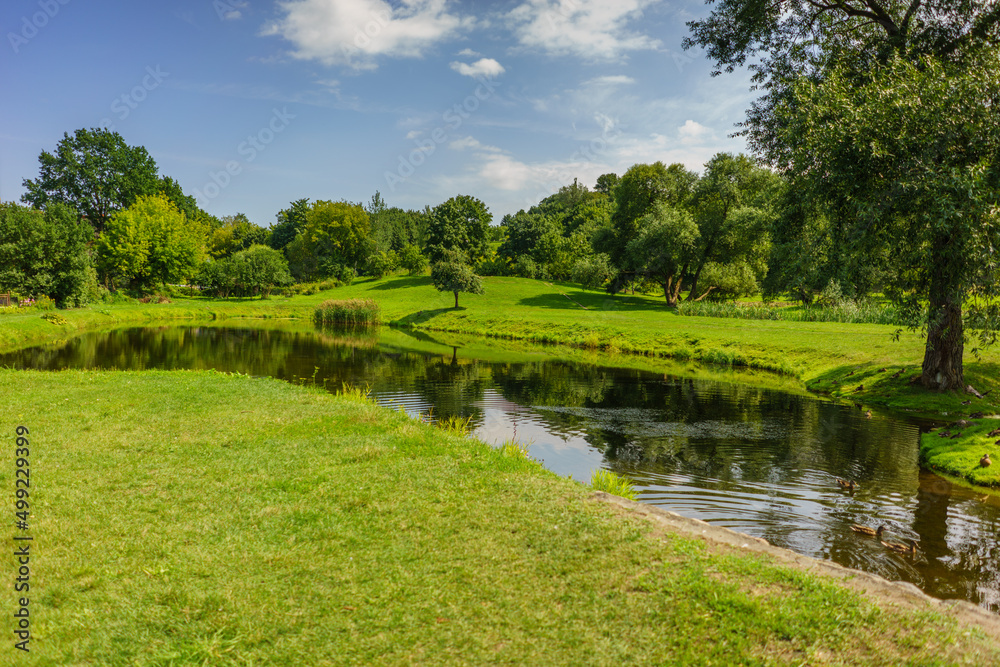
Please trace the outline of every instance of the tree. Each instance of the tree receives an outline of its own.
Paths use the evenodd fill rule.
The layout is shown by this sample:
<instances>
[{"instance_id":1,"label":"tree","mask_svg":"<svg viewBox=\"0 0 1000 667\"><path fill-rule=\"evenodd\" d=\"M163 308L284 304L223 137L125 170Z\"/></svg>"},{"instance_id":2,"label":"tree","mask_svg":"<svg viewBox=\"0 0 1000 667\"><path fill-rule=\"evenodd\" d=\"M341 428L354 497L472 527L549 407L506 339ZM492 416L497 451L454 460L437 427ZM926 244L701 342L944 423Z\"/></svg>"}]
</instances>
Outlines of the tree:
<instances>
[{"instance_id":1,"label":"tree","mask_svg":"<svg viewBox=\"0 0 1000 667\"><path fill-rule=\"evenodd\" d=\"M250 222L246 215L241 212L233 216L224 216L220 221L220 226L212 230L207 239L208 251L211 256L217 258L227 257L256 245L266 245L270 238L271 231Z\"/></svg>"},{"instance_id":2,"label":"tree","mask_svg":"<svg viewBox=\"0 0 1000 667\"><path fill-rule=\"evenodd\" d=\"M493 217L484 203L473 197L466 195L459 195L448 200L434 208L428 222L425 252L432 262L440 262L446 255L446 251L451 250L464 252L468 263L476 264L486 256L488 248L487 231Z\"/></svg>"},{"instance_id":3,"label":"tree","mask_svg":"<svg viewBox=\"0 0 1000 667\"><path fill-rule=\"evenodd\" d=\"M431 280L438 291L450 291L454 293L455 303L455 308L459 308L458 299L459 291L475 294L482 294L484 290L481 280L468 265L466 256L461 252L446 250L439 255L439 260L431 266Z\"/></svg>"},{"instance_id":4,"label":"tree","mask_svg":"<svg viewBox=\"0 0 1000 667\"><path fill-rule=\"evenodd\" d=\"M147 289L158 283L162 284L182 282L194 274L204 255L204 233L200 225L189 224L184 215L163 195L141 197L130 207L113 215L98 240L96 247L98 266L107 282L125 282L137 289Z\"/></svg>"},{"instance_id":5,"label":"tree","mask_svg":"<svg viewBox=\"0 0 1000 667\"><path fill-rule=\"evenodd\" d=\"M399 256L399 263L402 268L406 269L411 276L422 274L426 269L428 265L428 260L420 251L419 247L414 244L409 244L403 248Z\"/></svg>"},{"instance_id":6,"label":"tree","mask_svg":"<svg viewBox=\"0 0 1000 667\"><path fill-rule=\"evenodd\" d=\"M678 163L666 167L661 161L651 164L635 164L622 176L614 190L615 210L611 217L612 234L605 236L604 247L594 247L599 251L607 252L616 266L626 268L626 247L638 235L640 228L639 221L652 210L655 204L663 202L671 206L684 206L687 202L698 176Z\"/></svg>"},{"instance_id":7,"label":"tree","mask_svg":"<svg viewBox=\"0 0 1000 667\"><path fill-rule=\"evenodd\" d=\"M31 297L46 295L55 300L59 307L86 305L89 286L94 280L87 244L94 234L88 225L78 223L76 212L62 204L52 204L44 212L10 203L0 204L0 291L15 291Z\"/></svg>"},{"instance_id":8,"label":"tree","mask_svg":"<svg viewBox=\"0 0 1000 667\"><path fill-rule=\"evenodd\" d=\"M607 196L612 196L614 189L619 181L618 175L612 172L610 173L603 174L597 178L594 190Z\"/></svg>"},{"instance_id":9,"label":"tree","mask_svg":"<svg viewBox=\"0 0 1000 667\"><path fill-rule=\"evenodd\" d=\"M97 232L102 232L109 216L132 205L139 197L154 194L167 186L158 179L156 165L144 147L128 147L120 134L101 128L76 130L72 137L65 133L54 154L44 151L39 155L40 175L36 180L24 179L23 184L27 191L21 200L42 209L53 203L67 204L86 218Z\"/></svg>"},{"instance_id":10,"label":"tree","mask_svg":"<svg viewBox=\"0 0 1000 667\"><path fill-rule=\"evenodd\" d=\"M892 57L903 57L915 63L926 56L940 57L960 65L963 59L981 47L995 47L1000 39L1000 8L993 2L906 0L780 0L770 3L741 0L719 0L708 18L687 23L692 35L684 40L684 48L703 46L717 67L713 75L734 70L749 62L755 88L765 92L752 106L742 130L755 150L771 159L784 152L786 145L779 137L782 125L775 112L793 102L793 88L800 78L820 80L836 67L846 67L856 76L864 77L874 66L886 64Z\"/></svg>"},{"instance_id":11,"label":"tree","mask_svg":"<svg viewBox=\"0 0 1000 667\"><path fill-rule=\"evenodd\" d=\"M699 235L698 226L690 213L662 201L655 204L649 212L641 219L637 236L630 241L626 249L627 263L632 269L632 273L654 280L662 287L668 307L675 307L679 299L682 278L686 274L694 256Z\"/></svg>"},{"instance_id":12,"label":"tree","mask_svg":"<svg viewBox=\"0 0 1000 667\"><path fill-rule=\"evenodd\" d=\"M292 202L287 209L282 209L276 216L278 222L270 227L271 234L268 243L273 249L282 250L292 242L300 231L305 227L307 215L310 207L308 198L302 198Z\"/></svg>"},{"instance_id":13,"label":"tree","mask_svg":"<svg viewBox=\"0 0 1000 667\"><path fill-rule=\"evenodd\" d=\"M220 260L210 260L203 263L198 274L198 282L204 291L216 294L225 298L231 295L240 296L253 296L260 295L263 300L275 287L291 284L292 280L288 270L288 263L283 254L279 251L264 245L257 244Z\"/></svg>"},{"instance_id":14,"label":"tree","mask_svg":"<svg viewBox=\"0 0 1000 667\"><path fill-rule=\"evenodd\" d=\"M802 110L788 117L785 132L793 174L809 191L834 203L837 222L854 253L875 254L888 249L881 257L888 263L888 293L914 308L925 302L927 339L921 377L925 387L944 390L964 388L963 360L964 342L963 305L972 299L973 316L985 331L988 343L999 326L996 314L989 314L997 290L998 268L994 249L1000 247L1000 123L995 113L1000 99L1000 58L996 52L979 55L974 68L968 60L959 68L930 57L917 64L894 57L868 81L858 84L850 74L834 71L821 83L802 82L795 90Z\"/></svg>"},{"instance_id":15,"label":"tree","mask_svg":"<svg viewBox=\"0 0 1000 667\"><path fill-rule=\"evenodd\" d=\"M782 183L779 177L771 171L757 167L747 156L718 153L706 164L704 173L695 186L691 199L691 206L695 213L699 230L698 245L689 290L688 300L697 300L706 294L699 293L698 282L707 263L726 264L744 264L755 254L763 264L769 241L767 233L772 221L771 211L781 191Z\"/></svg>"},{"instance_id":16,"label":"tree","mask_svg":"<svg viewBox=\"0 0 1000 667\"><path fill-rule=\"evenodd\" d=\"M825 200L831 212L830 220L856 257L889 250L891 293L912 306L921 298L927 302L927 340L921 378L924 387L943 390L964 388L962 358L964 350L963 305L972 296L988 302L997 282L992 257L996 229L997 155L997 47L1000 42L1000 7L996 3L856 0L751 4L738 0L721 0L707 19L689 23L692 33L684 44L705 46L720 70L730 71L750 60L756 86L765 92L753 105L742 128L752 148L781 171L789 173L805 194ZM985 343L993 339L1000 318L986 310L979 320Z\"/></svg>"},{"instance_id":17,"label":"tree","mask_svg":"<svg viewBox=\"0 0 1000 667\"><path fill-rule=\"evenodd\" d=\"M319 200L314 203L306 217L306 225L302 232L305 248L314 258L320 276L344 278L348 269L352 277L357 274L359 266L375 248L370 236L370 217L362 206L344 201L336 202Z\"/></svg>"}]
</instances>

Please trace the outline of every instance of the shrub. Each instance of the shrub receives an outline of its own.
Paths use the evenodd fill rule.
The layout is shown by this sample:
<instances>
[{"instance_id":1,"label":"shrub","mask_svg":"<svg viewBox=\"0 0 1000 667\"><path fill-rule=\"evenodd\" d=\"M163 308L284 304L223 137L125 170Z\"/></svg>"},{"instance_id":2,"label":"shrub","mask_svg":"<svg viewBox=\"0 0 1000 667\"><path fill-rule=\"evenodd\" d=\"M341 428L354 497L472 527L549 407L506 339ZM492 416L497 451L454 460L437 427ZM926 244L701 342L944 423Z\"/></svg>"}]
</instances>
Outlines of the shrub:
<instances>
[{"instance_id":1,"label":"shrub","mask_svg":"<svg viewBox=\"0 0 1000 667\"><path fill-rule=\"evenodd\" d=\"M429 265L428 260L420 251L419 247L413 244L410 244L402 248L399 254L399 266L407 270L410 275L419 275L423 273Z\"/></svg>"},{"instance_id":2,"label":"shrub","mask_svg":"<svg viewBox=\"0 0 1000 667\"><path fill-rule=\"evenodd\" d=\"M572 280L585 288L594 289L601 289L614 275L607 253L600 253L594 256L580 259L575 262L572 269Z\"/></svg>"}]
</instances>

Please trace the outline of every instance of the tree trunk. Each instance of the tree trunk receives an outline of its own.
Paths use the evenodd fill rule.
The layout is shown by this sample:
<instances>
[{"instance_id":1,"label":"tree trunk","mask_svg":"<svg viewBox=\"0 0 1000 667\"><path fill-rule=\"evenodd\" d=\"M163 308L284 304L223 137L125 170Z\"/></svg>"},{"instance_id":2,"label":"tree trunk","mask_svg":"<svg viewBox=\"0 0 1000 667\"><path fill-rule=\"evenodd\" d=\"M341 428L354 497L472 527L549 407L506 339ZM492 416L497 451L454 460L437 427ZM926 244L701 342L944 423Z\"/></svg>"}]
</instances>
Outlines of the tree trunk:
<instances>
[{"instance_id":1,"label":"tree trunk","mask_svg":"<svg viewBox=\"0 0 1000 667\"><path fill-rule=\"evenodd\" d=\"M936 278L932 283L929 299L929 309L928 332L922 369L921 381L924 387L941 391L954 390L962 390L965 386L963 368L963 354L964 350L962 312L962 300L956 288L941 286Z\"/></svg>"},{"instance_id":2,"label":"tree trunk","mask_svg":"<svg viewBox=\"0 0 1000 667\"><path fill-rule=\"evenodd\" d=\"M455 309L459 308L458 300L458 296L459 292L458 291L454 291L455 303Z\"/></svg>"},{"instance_id":3,"label":"tree trunk","mask_svg":"<svg viewBox=\"0 0 1000 667\"><path fill-rule=\"evenodd\" d=\"M677 307L679 300L680 288L682 279L679 275L675 284L673 281L673 277L671 276L666 279L662 284L663 286L666 303L668 307L673 308Z\"/></svg>"}]
</instances>

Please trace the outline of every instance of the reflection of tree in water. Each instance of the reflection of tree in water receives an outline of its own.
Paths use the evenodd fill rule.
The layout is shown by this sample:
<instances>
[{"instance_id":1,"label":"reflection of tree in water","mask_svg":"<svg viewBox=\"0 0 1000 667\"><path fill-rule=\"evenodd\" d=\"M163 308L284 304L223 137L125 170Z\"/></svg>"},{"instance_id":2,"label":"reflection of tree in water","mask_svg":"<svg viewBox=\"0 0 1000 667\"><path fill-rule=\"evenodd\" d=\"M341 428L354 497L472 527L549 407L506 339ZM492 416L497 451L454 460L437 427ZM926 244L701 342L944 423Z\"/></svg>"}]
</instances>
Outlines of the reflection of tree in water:
<instances>
[{"instance_id":1,"label":"reflection of tree in water","mask_svg":"<svg viewBox=\"0 0 1000 667\"><path fill-rule=\"evenodd\" d=\"M435 415L442 420L453 417L466 418L472 417L474 424L482 423L482 409L475 406L482 400L489 377L489 364L482 364L477 361L467 361L458 359L458 349L454 348L450 358L442 357L425 359L422 374L414 377L413 388L435 406Z\"/></svg>"}]
</instances>

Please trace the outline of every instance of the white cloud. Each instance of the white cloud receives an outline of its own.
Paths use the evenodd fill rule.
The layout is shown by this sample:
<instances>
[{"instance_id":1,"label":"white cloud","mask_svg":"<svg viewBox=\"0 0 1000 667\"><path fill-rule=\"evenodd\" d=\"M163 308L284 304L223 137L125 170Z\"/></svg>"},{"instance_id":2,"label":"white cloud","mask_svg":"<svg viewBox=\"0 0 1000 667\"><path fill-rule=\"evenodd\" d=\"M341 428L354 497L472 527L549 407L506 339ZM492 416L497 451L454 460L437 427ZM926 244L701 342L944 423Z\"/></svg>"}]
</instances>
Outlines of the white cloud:
<instances>
[{"instance_id":1,"label":"white cloud","mask_svg":"<svg viewBox=\"0 0 1000 667\"><path fill-rule=\"evenodd\" d=\"M660 45L659 40L626 29L628 22L641 16L642 10L656 0L528 0L507 13L507 19L522 46L543 51L551 55L575 55L598 60L618 60L627 51L657 49Z\"/></svg>"},{"instance_id":2,"label":"white cloud","mask_svg":"<svg viewBox=\"0 0 1000 667\"><path fill-rule=\"evenodd\" d=\"M305 60L317 60L329 66L348 66L359 70L376 68L378 57L419 58L430 48L473 24L474 19L461 17L447 11L448 0L403 0L394 6L383 0L289 0L278 4L285 16L264 29L264 35L278 35L295 45L291 56Z\"/></svg>"},{"instance_id":3,"label":"white cloud","mask_svg":"<svg viewBox=\"0 0 1000 667\"><path fill-rule=\"evenodd\" d=\"M411 140L419 137L424 133L419 130L410 130L405 136L406 140Z\"/></svg>"},{"instance_id":4,"label":"white cloud","mask_svg":"<svg viewBox=\"0 0 1000 667\"><path fill-rule=\"evenodd\" d=\"M703 143L707 140L714 140L715 136L711 129L689 119L682 126L678 128L678 136L681 143L685 145L690 145Z\"/></svg>"},{"instance_id":5,"label":"white cloud","mask_svg":"<svg viewBox=\"0 0 1000 667\"><path fill-rule=\"evenodd\" d=\"M608 87L635 84L635 79L625 75L610 75L597 77L584 82L584 85L591 86Z\"/></svg>"},{"instance_id":6,"label":"white cloud","mask_svg":"<svg viewBox=\"0 0 1000 667\"><path fill-rule=\"evenodd\" d=\"M457 54L460 57L470 57L468 58L481 57L482 54L473 50L469 48L465 48Z\"/></svg>"},{"instance_id":7,"label":"white cloud","mask_svg":"<svg viewBox=\"0 0 1000 667\"><path fill-rule=\"evenodd\" d=\"M472 149L486 153L503 153L504 151L497 147L483 144L473 137L467 136L460 139L455 140L449 143L449 149L461 151L467 149Z\"/></svg>"},{"instance_id":8,"label":"white cloud","mask_svg":"<svg viewBox=\"0 0 1000 667\"><path fill-rule=\"evenodd\" d=\"M450 65L451 69L465 76L477 78L481 77L490 78L495 78L506 71L499 62L491 58L483 58L470 65L465 63L457 62L452 62Z\"/></svg>"}]
</instances>

